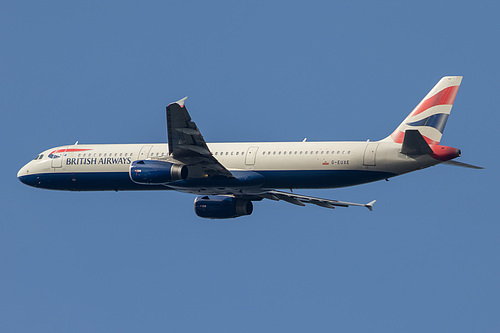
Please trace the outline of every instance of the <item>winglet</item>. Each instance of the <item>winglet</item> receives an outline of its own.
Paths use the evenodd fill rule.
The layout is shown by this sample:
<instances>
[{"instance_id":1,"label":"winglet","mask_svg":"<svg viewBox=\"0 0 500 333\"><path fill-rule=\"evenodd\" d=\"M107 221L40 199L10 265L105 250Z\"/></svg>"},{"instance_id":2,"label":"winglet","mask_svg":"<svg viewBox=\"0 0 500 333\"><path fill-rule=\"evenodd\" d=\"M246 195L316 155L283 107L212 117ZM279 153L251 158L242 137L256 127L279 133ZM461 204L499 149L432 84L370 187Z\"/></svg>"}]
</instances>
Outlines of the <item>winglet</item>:
<instances>
[{"instance_id":1,"label":"winglet","mask_svg":"<svg viewBox=\"0 0 500 333\"><path fill-rule=\"evenodd\" d=\"M183 98L178 101L171 103L172 104L177 104L182 107L184 107L185 100L189 97L187 96Z\"/></svg>"},{"instance_id":2,"label":"winglet","mask_svg":"<svg viewBox=\"0 0 500 333\"><path fill-rule=\"evenodd\" d=\"M373 211L373 206L376 201L377 200L372 200L374 201L369 202L371 203L365 204L365 208L366 207L371 211Z\"/></svg>"}]
</instances>

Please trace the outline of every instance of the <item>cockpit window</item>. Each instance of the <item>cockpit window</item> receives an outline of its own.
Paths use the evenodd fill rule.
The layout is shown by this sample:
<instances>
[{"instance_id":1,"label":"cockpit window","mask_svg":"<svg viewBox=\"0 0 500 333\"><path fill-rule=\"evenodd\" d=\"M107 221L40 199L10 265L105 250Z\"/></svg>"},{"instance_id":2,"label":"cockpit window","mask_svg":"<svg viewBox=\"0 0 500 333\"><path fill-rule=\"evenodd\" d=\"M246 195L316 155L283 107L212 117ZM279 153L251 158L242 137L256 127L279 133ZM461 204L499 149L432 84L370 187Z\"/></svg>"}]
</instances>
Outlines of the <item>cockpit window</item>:
<instances>
[{"instance_id":1,"label":"cockpit window","mask_svg":"<svg viewBox=\"0 0 500 333\"><path fill-rule=\"evenodd\" d=\"M39 154L34 160L38 160L43 158L43 154Z\"/></svg>"}]
</instances>

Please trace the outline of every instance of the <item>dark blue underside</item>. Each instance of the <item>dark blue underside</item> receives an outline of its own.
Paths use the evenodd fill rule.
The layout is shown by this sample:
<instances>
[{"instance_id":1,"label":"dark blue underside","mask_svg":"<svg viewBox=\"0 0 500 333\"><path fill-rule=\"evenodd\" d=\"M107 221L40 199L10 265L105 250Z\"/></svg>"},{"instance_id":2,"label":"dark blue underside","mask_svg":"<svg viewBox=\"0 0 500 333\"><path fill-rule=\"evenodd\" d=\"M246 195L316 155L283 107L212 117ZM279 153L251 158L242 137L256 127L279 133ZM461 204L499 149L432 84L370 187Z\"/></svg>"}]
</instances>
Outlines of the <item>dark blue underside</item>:
<instances>
[{"instance_id":1,"label":"dark blue underside","mask_svg":"<svg viewBox=\"0 0 500 333\"><path fill-rule=\"evenodd\" d=\"M235 180L219 179L210 179L178 181L171 184L179 188L188 188L253 187L260 187L268 189L311 188L334 188L351 186L371 182L396 176L396 174L376 171L336 170L297 170L293 171L251 171L252 176L259 173L259 177L239 177ZM18 178L25 184L40 188L59 190L84 191L107 191L112 190L116 191L139 190L169 190L169 187L160 185L142 185L132 182L127 172L94 172L90 173L52 173L22 176ZM246 172L238 172L243 175Z\"/></svg>"},{"instance_id":2,"label":"dark blue underside","mask_svg":"<svg viewBox=\"0 0 500 333\"><path fill-rule=\"evenodd\" d=\"M266 180L263 187L268 188L280 188L284 189L291 188L331 188L346 187L380 180L396 176L396 174L376 171L354 170L313 170L309 171L305 170L293 171L258 171Z\"/></svg>"}]
</instances>

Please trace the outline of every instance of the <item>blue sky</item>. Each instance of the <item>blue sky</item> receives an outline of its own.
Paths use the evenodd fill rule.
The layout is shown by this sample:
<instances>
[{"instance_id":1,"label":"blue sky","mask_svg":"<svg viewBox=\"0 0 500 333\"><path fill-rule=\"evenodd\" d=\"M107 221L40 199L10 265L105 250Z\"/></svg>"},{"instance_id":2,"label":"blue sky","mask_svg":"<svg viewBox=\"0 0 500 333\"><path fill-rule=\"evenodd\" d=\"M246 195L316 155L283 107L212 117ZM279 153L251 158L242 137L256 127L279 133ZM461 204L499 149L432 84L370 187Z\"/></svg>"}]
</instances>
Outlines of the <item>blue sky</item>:
<instances>
[{"instance_id":1,"label":"blue sky","mask_svg":"<svg viewBox=\"0 0 500 333\"><path fill-rule=\"evenodd\" d=\"M126 332L149 331L190 332L290 332L321 331L420 332L425 331L498 332L500 325L500 256L498 212L499 158L496 151L498 115L500 6L496 2L442 1L396 2L196 1L91 1L79 3L63 1L4 2L0 14L0 82L1 138L5 149L1 162L2 188L0 235L0 332ZM355 208L332 210L265 201L256 203L253 216L227 221L212 221L196 218L192 208L194 196L171 192L74 193L39 190L22 185L16 178L17 170L44 149L65 144L166 142L165 105L188 95L187 108L209 142L238 141L375 140L388 136L438 80L445 75L465 76L441 143L462 149L462 161L487 167L482 171L440 166L381 182L337 190L304 190L299 193L355 202L378 201L373 212Z\"/></svg>"}]
</instances>

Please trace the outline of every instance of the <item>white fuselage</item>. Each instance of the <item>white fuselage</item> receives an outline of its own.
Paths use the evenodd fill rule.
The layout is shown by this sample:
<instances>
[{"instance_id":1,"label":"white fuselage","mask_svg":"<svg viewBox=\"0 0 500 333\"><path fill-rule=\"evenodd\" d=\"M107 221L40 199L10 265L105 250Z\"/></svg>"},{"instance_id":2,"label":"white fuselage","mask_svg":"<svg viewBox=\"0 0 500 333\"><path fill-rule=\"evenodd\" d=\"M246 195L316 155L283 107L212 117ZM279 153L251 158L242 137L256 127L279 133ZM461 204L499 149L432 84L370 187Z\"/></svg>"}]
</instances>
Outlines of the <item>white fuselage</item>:
<instances>
[{"instance_id":1,"label":"white fuselage","mask_svg":"<svg viewBox=\"0 0 500 333\"><path fill-rule=\"evenodd\" d=\"M173 190L197 194L194 206L197 215L206 218L232 218L251 214L253 210L252 201L268 200L282 200L300 206L311 204L327 208L355 206L362 206L371 210L375 201L363 204L312 197L278 190L283 189L318 188L337 188L378 181L452 160L461 154L459 149L440 145L441 137L462 79L459 75L442 78L396 129L383 140L371 142L282 142L220 143L207 143L186 109L185 102L187 97L166 106L167 144L150 144L76 145L56 147L45 151L23 167L18 174L19 180L28 185L45 189L80 191Z\"/></svg>"},{"instance_id":2,"label":"white fuselage","mask_svg":"<svg viewBox=\"0 0 500 333\"><path fill-rule=\"evenodd\" d=\"M258 174L260 181L246 184L254 188L331 188L355 185L387 178L434 165L440 162L427 155L413 158L399 153L402 145L389 142L368 142L271 142L237 143L217 143L207 144L213 156L228 170L243 177L249 174ZM143 190L174 189L197 193L224 193L236 185L205 182L202 178L178 184L174 183L166 185L144 185L136 184L130 180L129 173L130 164L135 160L156 159L161 160L169 157L168 144L115 144L81 145L55 147L43 152L19 171L18 177L30 185L43 188L80 191L91 190Z\"/></svg>"}]
</instances>

